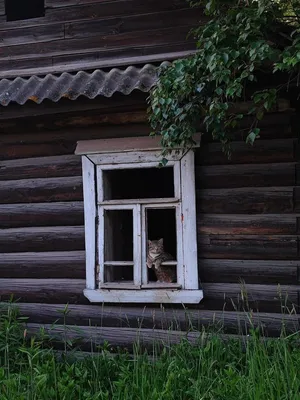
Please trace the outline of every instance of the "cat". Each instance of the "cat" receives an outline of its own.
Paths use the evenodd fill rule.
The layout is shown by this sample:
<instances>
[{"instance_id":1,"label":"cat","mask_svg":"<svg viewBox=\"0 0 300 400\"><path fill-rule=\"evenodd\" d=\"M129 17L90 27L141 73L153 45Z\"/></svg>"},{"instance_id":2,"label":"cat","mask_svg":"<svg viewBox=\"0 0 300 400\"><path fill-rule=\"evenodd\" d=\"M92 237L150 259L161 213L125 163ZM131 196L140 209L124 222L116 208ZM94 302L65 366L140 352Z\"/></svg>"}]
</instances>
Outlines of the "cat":
<instances>
[{"instance_id":1,"label":"cat","mask_svg":"<svg viewBox=\"0 0 300 400\"><path fill-rule=\"evenodd\" d=\"M158 282L164 282L171 283L176 281L176 266L161 266L162 262L167 261L174 261L174 257L168 253L164 251L163 238L157 240L148 240L148 244L147 267L151 269L154 265L154 271L157 278Z\"/></svg>"}]
</instances>

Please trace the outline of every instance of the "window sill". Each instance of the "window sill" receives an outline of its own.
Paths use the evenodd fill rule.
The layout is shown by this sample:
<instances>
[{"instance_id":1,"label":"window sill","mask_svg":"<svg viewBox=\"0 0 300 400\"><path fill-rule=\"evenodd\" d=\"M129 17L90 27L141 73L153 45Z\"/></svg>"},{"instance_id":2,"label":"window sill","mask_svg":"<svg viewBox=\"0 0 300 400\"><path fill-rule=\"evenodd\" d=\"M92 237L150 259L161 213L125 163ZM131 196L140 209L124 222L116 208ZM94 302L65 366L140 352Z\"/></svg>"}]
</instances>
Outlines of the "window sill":
<instances>
[{"instance_id":1,"label":"window sill","mask_svg":"<svg viewBox=\"0 0 300 400\"><path fill-rule=\"evenodd\" d=\"M103 303L151 303L170 304L174 303L197 304L203 299L203 290L180 290L164 289L142 290L111 290L107 289L103 290L99 289L100 290L85 289L84 294L90 302Z\"/></svg>"}]
</instances>

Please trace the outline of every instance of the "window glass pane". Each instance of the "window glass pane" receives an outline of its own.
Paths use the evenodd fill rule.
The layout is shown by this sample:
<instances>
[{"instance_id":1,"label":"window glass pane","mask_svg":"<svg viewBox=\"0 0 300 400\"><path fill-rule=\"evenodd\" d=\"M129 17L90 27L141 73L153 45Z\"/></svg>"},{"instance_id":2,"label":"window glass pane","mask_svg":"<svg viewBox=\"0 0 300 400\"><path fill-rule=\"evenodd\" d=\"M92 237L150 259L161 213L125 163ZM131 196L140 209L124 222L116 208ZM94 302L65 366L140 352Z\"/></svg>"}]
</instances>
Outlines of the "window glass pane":
<instances>
[{"instance_id":1,"label":"window glass pane","mask_svg":"<svg viewBox=\"0 0 300 400\"><path fill-rule=\"evenodd\" d=\"M159 168L143 168L114 170L103 170L103 180L104 200L138 199L149 198L163 198L174 197L174 182L173 167L167 167Z\"/></svg>"},{"instance_id":2,"label":"window glass pane","mask_svg":"<svg viewBox=\"0 0 300 400\"><path fill-rule=\"evenodd\" d=\"M153 248L153 253L149 255L155 260L162 259L169 262L173 261L174 265L161 265L159 269L157 269L154 264L151 269L147 267L148 273L148 281L153 282L158 280L162 280L166 282L173 283L177 282L176 266L177 250L176 227L176 212L175 208L147 208L146 213L147 241L147 255Z\"/></svg>"},{"instance_id":3,"label":"window glass pane","mask_svg":"<svg viewBox=\"0 0 300 400\"><path fill-rule=\"evenodd\" d=\"M111 261L129 261L133 262L133 210L105 210L104 215L104 262Z\"/></svg>"}]
</instances>

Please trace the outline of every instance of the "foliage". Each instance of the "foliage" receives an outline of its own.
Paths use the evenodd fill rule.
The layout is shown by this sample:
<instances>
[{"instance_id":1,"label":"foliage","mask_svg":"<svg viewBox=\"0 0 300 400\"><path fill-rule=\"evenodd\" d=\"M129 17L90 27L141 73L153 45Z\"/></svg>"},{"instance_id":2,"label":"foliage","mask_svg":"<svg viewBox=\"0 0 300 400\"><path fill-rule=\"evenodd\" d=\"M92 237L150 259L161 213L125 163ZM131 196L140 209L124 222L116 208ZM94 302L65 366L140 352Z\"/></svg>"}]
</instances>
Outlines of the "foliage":
<instances>
[{"instance_id":1,"label":"foliage","mask_svg":"<svg viewBox=\"0 0 300 400\"><path fill-rule=\"evenodd\" d=\"M1 312L0 323L0 400L145 400L210 400L214 399L227 400L258 400L262 399L277 400L299 399L300 387L299 363L300 359L299 336L297 332L288 336L262 341L257 329L250 330L250 336L243 336L243 341L231 339L224 342L221 337L213 334L201 333L198 345L192 346L186 341L172 347L164 347L160 354L150 349L151 357L146 354L136 353L132 357L125 353L116 353L114 357L109 354L106 346L92 356L76 355L69 350L60 356L51 347L46 349L45 336L43 341L34 338L28 339L28 334L16 312L11 309Z\"/></svg>"},{"instance_id":2,"label":"foliage","mask_svg":"<svg viewBox=\"0 0 300 400\"><path fill-rule=\"evenodd\" d=\"M170 65L161 67L159 81L150 94L149 118L152 128L161 135L161 141L165 154L172 148L180 146L187 148L193 143L192 137L198 131L201 120L206 132L210 132L215 140L220 141L225 152L230 156L230 143L233 133L238 127L241 120L247 115L251 115L251 120L246 139L247 143L253 144L260 132L258 123L264 116L265 112L272 109L281 90L299 77L300 55L300 28L299 24L300 8L300 0L201 0L192 2L191 6L203 6L209 19L207 23L192 30L190 34L195 37L197 44L197 53L186 58L177 60ZM278 86L261 88L262 79L257 78L264 73L281 75L284 71L284 83ZM253 105L245 114L236 110L235 103L251 99Z\"/></svg>"}]
</instances>

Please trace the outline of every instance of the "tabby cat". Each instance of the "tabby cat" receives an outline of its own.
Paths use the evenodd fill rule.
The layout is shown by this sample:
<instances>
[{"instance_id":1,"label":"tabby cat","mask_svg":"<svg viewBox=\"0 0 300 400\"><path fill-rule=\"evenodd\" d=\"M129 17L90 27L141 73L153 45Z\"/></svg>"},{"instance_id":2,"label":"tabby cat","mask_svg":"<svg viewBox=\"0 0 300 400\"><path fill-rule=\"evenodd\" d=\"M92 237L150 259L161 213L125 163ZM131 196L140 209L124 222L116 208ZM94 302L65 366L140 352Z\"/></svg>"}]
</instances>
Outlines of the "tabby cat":
<instances>
[{"instance_id":1,"label":"tabby cat","mask_svg":"<svg viewBox=\"0 0 300 400\"><path fill-rule=\"evenodd\" d=\"M176 266L161 266L162 262L167 261L174 261L174 258L168 253L164 251L163 238L157 240L148 240L148 244L147 267L151 269L154 265L154 271L157 278L158 282L165 282L170 283L176 281Z\"/></svg>"}]
</instances>

